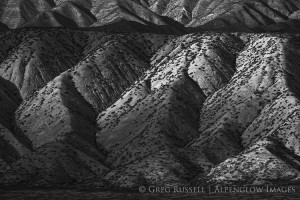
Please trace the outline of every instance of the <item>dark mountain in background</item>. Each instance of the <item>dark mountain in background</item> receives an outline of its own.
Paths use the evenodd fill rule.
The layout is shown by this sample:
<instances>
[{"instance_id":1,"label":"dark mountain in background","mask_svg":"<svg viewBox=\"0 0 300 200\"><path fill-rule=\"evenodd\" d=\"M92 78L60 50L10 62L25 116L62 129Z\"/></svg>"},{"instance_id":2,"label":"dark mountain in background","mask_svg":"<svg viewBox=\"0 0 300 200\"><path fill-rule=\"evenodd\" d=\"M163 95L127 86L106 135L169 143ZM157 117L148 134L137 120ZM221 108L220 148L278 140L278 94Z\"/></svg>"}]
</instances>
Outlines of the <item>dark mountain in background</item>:
<instances>
[{"instance_id":1,"label":"dark mountain in background","mask_svg":"<svg viewBox=\"0 0 300 200\"><path fill-rule=\"evenodd\" d=\"M6 0L0 2L0 40L0 186L47 187L70 186L132 188L141 185L191 185L227 183L232 184L270 184L283 183L298 184L300 176L300 65L300 34L299 29L300 3L295 0L251 0L222 1L194 0L76 0L70 1L56 0Z\"/></svg>"},{"instance_id":2,"label":"dark mountain in background","mask_svg":"<svg viewBox=\"0 0 300 200\"><path fill-rule=\"evenodd\" d=\"M191 28L201 27L206 30L256 32L278 32L282 31L287 32L295 32L299 31L299 18L300 2L296 0L234 0L230 1L218 0L115 0L69 0L38 0L3 0L0 4L0 10L1 22L5 24L12 29L23 27L96 27L114 23L124 20L135 22L145 25L155 25L176 27L181 25Z\"/></svg>"}]
</instances>

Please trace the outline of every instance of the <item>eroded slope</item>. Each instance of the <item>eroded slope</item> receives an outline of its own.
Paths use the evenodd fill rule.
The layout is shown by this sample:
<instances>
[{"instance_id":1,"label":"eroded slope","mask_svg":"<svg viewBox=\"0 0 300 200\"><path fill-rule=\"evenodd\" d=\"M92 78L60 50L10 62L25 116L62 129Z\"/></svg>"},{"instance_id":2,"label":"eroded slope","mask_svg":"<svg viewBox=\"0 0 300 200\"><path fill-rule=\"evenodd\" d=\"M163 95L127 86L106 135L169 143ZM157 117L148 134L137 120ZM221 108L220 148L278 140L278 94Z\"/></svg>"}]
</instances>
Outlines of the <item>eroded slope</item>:
<instances>
[{"instance_id":1,"label":"eroded slope","mask_svg":"<svg viewBox=\"0 0 300 200\"><path fill-rule=\"evenodd\" d=\"M30 29L16 30L0 34L4 42L0 49L1 66L0 93L1 104L0 127L0 185L23 185L34 186L73 185L114 186L121 188L129 188L141 185L181 185L207 183L243 183L258 184L285 181L297 182L299 178L299 118L298 114L299 100L299 35L275 34L214 33L209 32L179 36L171 36L152 34L110 34L93 31L85 31L53 28L50 32L40 29Z\"/></svg>"},{"instance_id":2,"label":"eroded slope","mask_svg":"<svg viewBox=\"0 0 300 200\"><path fill-rule=\"evenodd\" d=\"M12 150L7 152L1 151L4 155L1 164L1 170L6 169L1 180L2 184L54 185L80 181L95 177L101 177L109 168L104 162L105 149L95 145L95 133L98 129L96 122L97 114L113 103L120 95L128 87L150 66L147 61L156 50L165 43L168 37L150 34L140 35L112 35L96 32L89 32L53 29L53 33L46 36L43 30L29 30L25 32L13 31L15 37L4 35L7 39L8 46L3 47L2 75L4 80L13 86L16 91L16 102L8 116L3 117L3 123L7 121L7 129L1 129L2 139L6 145L10 145ZM23 53L13 54L22 58L28 56L30 60L28 64L23 64L9 54L4 54L6 48L11 48L15 51ZM24 152L17 144L10 144L17 140L16 134L20 134L30 149ZM51 45L47 45L47 38L51 38L53 42L65 42L64 49L56 49ZM3 81L3 94L14 95L6 87ZM44 57L43 62L35 61L47 51L48 58ZM130 41L141 49L134 49L127 45ZM60 166L65 170L58 176L55 172ZM34 52L39 56L31 57L26 52ZM84 167L87 171L79 173L80 167ZM39 178L31 179L37 173L40 173ZM26 82L23 78L33 85L26 87ZM42 163L52 163L45 168ZM47 80L52 74L56 78ZM60 52L62 56L58 56L56 50ZM37 78L37 70L41 79ZM15 151L22 155L15 155ZM66 34L71 37L66 38ZM30 62L35 62L31 66ZM3 63L13 63L8 65ZM14 155L14 160L10 159ZM12 69L3 69L7 67ZM5 98L14 98L10 96ZM7 164L11 164L8 168Z\"/></svg>"},{"instance_id":3,"label":"eroded slope","mask_svg":"<svg viewBox=\"0 0 300 200\"><path fill-rule=\"evenodd\" d=\"M186 158L183 148L194 138L198 136L197 123L202 105L207 95L211 94L228 82L234 71L234 58L242 43L238 38L232 35L199 34L197 35L188 35L172 40L162 48L152 59L153 69L147 72L128 92L124 93L123 97L99 116L98 121L100 130L97 134L97 143L107 149L107 157L106 162L116 168L106 175L105 179L120 187L137 186L141 180L149 184L184 184L204 169L193 163L192 158ZM206 158L202 158L201 166L212 164Z\"/></svg>"}]
</instances>

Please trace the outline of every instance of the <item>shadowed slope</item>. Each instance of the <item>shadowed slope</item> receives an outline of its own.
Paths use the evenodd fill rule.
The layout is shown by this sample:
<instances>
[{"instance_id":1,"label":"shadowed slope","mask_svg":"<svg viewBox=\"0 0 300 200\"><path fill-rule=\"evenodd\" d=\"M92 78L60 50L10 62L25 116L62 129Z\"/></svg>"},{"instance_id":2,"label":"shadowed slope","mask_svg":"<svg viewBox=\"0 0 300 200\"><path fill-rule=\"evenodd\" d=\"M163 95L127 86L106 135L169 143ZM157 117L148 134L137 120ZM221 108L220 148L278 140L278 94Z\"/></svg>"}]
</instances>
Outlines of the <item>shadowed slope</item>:
<instances>
[{"instance_id":1,"label":"shadowed slope","mask_svg":"<svg viewBox=\"0 0 300 200\"><path fill-rule=\"evenodd\" d=\"M28 22L22 25L21 27L65 27L76 28L77 26L77 24L73 21L60 14L55 12L49 11L50 12L46 12L40 13Z\"/></svg>"},{"instance_id":2,"label":"shadowed slope","mask_svg":"<svg viewBox=\"0 0 300 200\"><path fill-rule=\"evenodd\" d=\"M49 10L53 7L55 6L55 5L52 0L44 0L40 1L34 0L8 0L7 2L2 9L2 15L1 19L2 23L6 24L9 28L17 28L31 19L40 12L43 12Z\"/></svg>"},{"instance_id":3,"label":"shadowed slope","mask_svg":"<svg viewBox=\"0 0 300 200\"><path fill-rule=\"evenodd\" d=\"M40 13L28 22L21 26L22 27L73 27L71 28L80 27L87 27L94 23L95 23L96 19L90 12L90 11L74 3L70 2L65 2L67 3L62 3L57 6L49 11Z\"/></svg>"},{"instance_id":4,"label":"shadowed slope","mask_svg":"<svg viewBox=\"0 0 300 200\"><path fill-rule=\"evenodd\" d=\"M147 61L156 50L167 41L168 36L156 36L151 34L137 35L109 35L97 32L76 31L57 29L52 29L52 34L45 36L46 32L41 29L23 29L23 31L13 31L14 35L3 34L2 37L7 37L7 46L3 47L3 62L13 62L17 59L10 59L11 53L5 54L5 50L14 47L14 51L21 51L20 55L26 58L27 51L37 52L40 57L48 51L49 67L44 69L44 64L38 62L33 65L14 65L16 72L8 73L9 70L3 70L3 77L15 82L24 99L15 113L15 125L30 143L34 152L22 151L21 158L15 151L20 149L17 145L10 147L14 141L9 138L14 135L5 129L1 129L1 142L4 143L3 148L11 148L12 150L1 155L1 171L5 172L1 178L1 185L5 185L50 186L61 184L69 184L103 176L109 169L105 163L105 150L100 146L96 144L95 134L97 130L96 119L97 114L109 106L120 97L122 92L134 82L149 66ZM44 46L47 42L47 37L51 38L52 42L64 42L65 51L58 50L65 57L58 57L50 45ZM24 76L29 83L38 84L38 88L24 87L24 81L17 82ZM55 78L45 83L45 76L51 73L43 74L44 70L54 70L51 72ZM64 59L64 68L60 68L56 59L50 60L53 55L58 59ZM129 41L141 49L139 50L127 45ZM36 80L36 71L38 71L43 81ZM18 69L22 67L29 67L32 69L23 71ZM60 174L56 172L59 168L63 169ZM69 58L79 58L80 62ZM51 163L46 168L43 163ZM118 59L118 63L113 62Z\"/></svg>"},{"instance_id":5,"label":"shadowed slope","mask_svg":"<svg viewBox=\"0 0 300 200\"><path fill-rule=\"evenodd\" d=\"M98 121L101 130L97 133L97 143L107 149L108 153L106 162L110 163L116 169L107 174L105 178L111 183L120 187L128 187L137 186L142 179L145 184L186 184L189 179L201 172L206 165L211 166L211 162L204 158L199 158L202 162L197 166L193 159L186 157L183 148L187 144L198 135L197 124L199 113L206 96L213 92L224 84L228 82L234 71L232 67L234 55L237 50L234 46L238 39L233 36L208 35L188 35L174 39L161 48L152 59L153 69L146 72L139 82L132 86L128 92L124 93L122 98L99 116ZM214 55L219 55L219 61Z\"/></svg>"},{"instance_id":6,"label":"shadowed slope","mask_svg":"<svg viewBox=\"0 0 300 200\"><path fill-rule=\"evenodd\" d=\"M117 34L88 30L74 30L62 28L40 29L34 27L0 33L3 44L0 49L0 97L1 103L0 128L0 185L54 186L63 185L115 186L119 188L130 188L140 185L182 185L208 183L245 183L254 184L273 183L280 180L295 183L299 180L299 110L299 36L295 34L271 34L215 33L209 32L176 36L137 33Z\"/></svg>"},{"instance_id":7,"label":"shadowed slope","mask_svg":"<svg viewBox=\"0 0 300 200\"><path fill-rule=\"evenodd\" d=\"M96 19L94 15L87 9L75 3L71 2L65 2L67 3L63 3L53 9L53 11L58 13L66 17L67 18L71 19L76 23L78 27L87 27L91 25L96 22Z\"/></svg>"},{"instance_id":8,"label":"shadowed slope","mask_svg":"<svg viewBox=\"0 0 300 200\"><path fill-rule=\"evenodd\" d=\"M261 35L249 37L246 48L242 51L237 59L237 72L229 84L207 99L201 112L200 123L200 135L189 147L200 150L218 165L209 172L208 179L212 182L261 184L282 181L297 181L299 178L299 163L297 157L299 153L298 134L298 113L297 109L299 103L298 94L293 92L298 91L298 84L297 79L299 72L299 67L296 60L298 51L289 41L289 37ZM293 43L297 41L293 39Z\"/></svg>"},{"instance_id":9,"label":"shadowed slope","mask_svg":"<svg viewBox=\"0 0 300 200\"><path fill-rule=\"evenodd\" d=\"M70 31L65 31L53 30L50 34L44 31L38 30L27 30L29 31L23 30L11 32L4 34L2 38L4 43L2 53L3 59L0 65L0 76L10 81L16 85L20 91L22 97L25 98L31 95L33 92L42 87L60 73L75 65L78 61L82 53L83 45L82 40L84 40L85 35L78 34L76 38Z\"/></svg>"}]
</instances>

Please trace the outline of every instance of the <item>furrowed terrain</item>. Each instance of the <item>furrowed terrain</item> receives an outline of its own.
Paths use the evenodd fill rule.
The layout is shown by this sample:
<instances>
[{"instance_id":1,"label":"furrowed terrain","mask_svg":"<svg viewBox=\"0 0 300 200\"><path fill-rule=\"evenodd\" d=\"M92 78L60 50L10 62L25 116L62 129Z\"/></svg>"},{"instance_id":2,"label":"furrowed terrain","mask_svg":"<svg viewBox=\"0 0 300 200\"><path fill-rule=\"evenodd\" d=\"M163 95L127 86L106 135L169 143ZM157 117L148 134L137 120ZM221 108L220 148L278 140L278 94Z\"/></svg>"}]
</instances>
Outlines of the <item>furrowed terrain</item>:
<instances>
[{"instance_id":1,"label":"furrowed terrain","mask_svg":"<svg viewBox=\"0 0 300 200\"><path fill-rule=\"evenodd\" d=\"M68 187L112 189L131 189L143 185L168 186L172 185L231 184L243 185L278 184L299 184L300 174L300 2L295 0L132 0L1 0L0 6L0 187Z\"/></svg>"},{"instance_id":2,"label":"furrowed terrain","mask_svg":"<svg viewBox=\"0 0 300 200\"><path fill-rule=\"evenodd\" d=\"M256 184L285 182L298 183L300 166L299 125L299 91L300 35L272 33L259 34L251 33L216 33L210 32L196 33L179 36L143 33L108 33L60 28L25 28L0 33L2 44L0 50L0 107L1 111L0 120L0 186L54 187L78 185L82 186L99 187L135 188L140 185L181 185L209 183Z\"/></svg>"},{"instance_id":3,"label":"furrowed terrain","mask_svg":"<svg viewBox=\"0 0 300 200\"><path fill-rule=\"evenodd\" d=\"M151 55L167 40L169 36L155 36L150 34L140 35L108 35L104 33L76 31L61 29L54 29L50 32L41 29L27 30L7 32L0 36L5 43L1 56L1 88L1 106L5 112L1 112L2 135L1 140L2 145L1 158L2 183L6 184L15 183L21 183L28 181L32 184L44 185L71 182L102 175L110 169L105 163L105 153L96 143L95 133L98 129L96 118L98 114L104 110L120 97L122 92L134 82L145 70L150 68L149 60ZM133 46L129 46L129 41Z\"/></svg>"}]
</instances>

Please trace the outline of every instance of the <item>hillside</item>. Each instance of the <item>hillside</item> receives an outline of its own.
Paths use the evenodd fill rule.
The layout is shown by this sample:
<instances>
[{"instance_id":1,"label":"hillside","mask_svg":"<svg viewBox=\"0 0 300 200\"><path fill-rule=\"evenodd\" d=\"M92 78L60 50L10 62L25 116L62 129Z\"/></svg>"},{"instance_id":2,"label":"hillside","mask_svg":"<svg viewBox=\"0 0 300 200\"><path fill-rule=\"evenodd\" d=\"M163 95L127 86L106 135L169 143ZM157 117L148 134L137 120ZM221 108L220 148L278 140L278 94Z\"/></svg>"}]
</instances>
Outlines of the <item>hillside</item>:
<instances>
[{"instance_id":1,"label":"hillside","mask_svg":"<svg viewBox=\"0 0 300 200\"><path fill-rule=\"evenodd\" d=\"M0 98L1 102L0 129L0 186L20 185L35 186L81 185L102 187L113 186L120 188L132 188L140 184L173 185L211 183L248 183L252 184L273 183L283 180L298 184L300 147L298 141L298 118L299 97L298 71L300 35L291 34L217 33L210 32L196 33L178 36L144 33L124 33L114 34L91 30L87 31L62 28L25 28L0 33L2 43L0 51Z\"/></svg>"},{"instance_id":2,"label":"hillside","mask_svg":"<svg viewBox=\"0 0 300 200\"><path fill-rule=\"evenodd\" d=\"M84 189L116 189L135 190L140 185L173 186L217 185L222 184L238 185L287 184L300 184L300 1L293 0L126 0L2 0L0 6L0 188L73 187Z\"/></svg>"},{"instance_id":3,"label":"hillside","mask_svg":"<svg viewBox=\"0 0 300 200\"><path fill-rule=\"evenodd\" d=\"M102 175L109 169L104 162L104 153L96 144L95 134L98 128L96 124L96 116L118 98L126 87L130 86L150 65L146 61L160 45L169 37L163 36L159 39L150 34L142 35L110 35L98 32L73 31L62 29L54 29L50 32L40 29L24 29L15 31L6 32L1 35L1 39L5 41L1 50L1 72L3 93L1 99L4 111L8 106L11 110L1 116L2 132L1 142L11 150L1 151L1 171L6 170L1 179L2 184L56 185L62 183L68 183ZM65 170L57 175L57 168ZM137 47L128 46L129 41ZM33 180L31 176L38 176ZM46 169L44 163L48 163ZM115 51L117 46L119 51ZM114 57L110 56L114 52Z\"/></svg>"}]
</instances>

